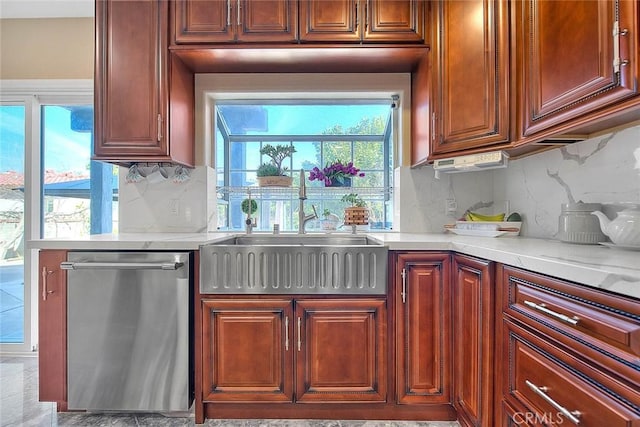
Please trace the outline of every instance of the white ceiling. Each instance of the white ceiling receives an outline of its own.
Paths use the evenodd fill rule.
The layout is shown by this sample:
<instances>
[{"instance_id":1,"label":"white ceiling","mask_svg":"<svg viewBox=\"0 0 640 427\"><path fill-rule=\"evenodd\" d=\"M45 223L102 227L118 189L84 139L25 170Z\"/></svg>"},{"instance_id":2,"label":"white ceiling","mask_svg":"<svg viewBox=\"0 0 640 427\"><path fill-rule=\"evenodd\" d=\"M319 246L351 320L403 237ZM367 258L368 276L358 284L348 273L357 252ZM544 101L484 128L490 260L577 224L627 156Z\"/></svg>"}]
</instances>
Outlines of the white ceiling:
<instances>
[{"instance_id":1,"label":"white ceiling","mask_svg":"<svg viewBox=\"0 0 640 427\"><path fill-rule=\"evenodd\" d=\"M94 0L0 0L0 19L27 18L51 18L74 17L94 17Z\"/></svg>"}]
</instances>

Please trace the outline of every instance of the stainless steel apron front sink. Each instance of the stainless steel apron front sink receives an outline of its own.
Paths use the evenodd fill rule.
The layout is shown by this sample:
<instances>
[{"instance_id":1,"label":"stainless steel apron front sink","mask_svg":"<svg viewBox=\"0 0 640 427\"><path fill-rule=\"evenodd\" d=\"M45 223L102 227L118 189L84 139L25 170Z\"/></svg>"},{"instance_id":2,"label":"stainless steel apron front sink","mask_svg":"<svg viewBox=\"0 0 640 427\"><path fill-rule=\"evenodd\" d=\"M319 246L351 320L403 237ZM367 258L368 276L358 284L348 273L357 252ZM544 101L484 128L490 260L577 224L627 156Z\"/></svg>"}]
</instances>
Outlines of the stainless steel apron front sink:
<instances>
[{"instance_id":1,"label":"stainless steel apron front sink","mask_svg":"<svg viewBox=\"0 0 640 427\"><path fill-rule=\"evenodd\" d=\"M388 248L378 241L367 236L339 235L248 235L233 237L214 244L200 246L200 292L206 294L327 294L350 295L384 295L387 289L387 260Z\"/></svg>"}]
</instances>

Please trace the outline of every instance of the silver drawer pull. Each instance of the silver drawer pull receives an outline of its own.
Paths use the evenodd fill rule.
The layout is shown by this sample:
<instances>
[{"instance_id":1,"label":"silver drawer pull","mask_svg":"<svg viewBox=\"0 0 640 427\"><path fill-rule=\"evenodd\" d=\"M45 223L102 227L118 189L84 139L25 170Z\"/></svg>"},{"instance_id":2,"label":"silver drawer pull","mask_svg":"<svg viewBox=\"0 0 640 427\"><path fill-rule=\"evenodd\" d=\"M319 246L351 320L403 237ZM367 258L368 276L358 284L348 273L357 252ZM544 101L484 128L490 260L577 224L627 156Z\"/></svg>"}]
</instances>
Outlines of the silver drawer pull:
<instances>
[{"instance_id":1,"label":"silver drawer pull","mask_svg":"<svg viewBox=\"0 0 640 427\"><path fill-rule=\"evenodd\" d=\"M289 351L289 330L288 332L289 326L289 320L288 316L285 316L285 351Z\"/></svg>"},{"instance_id":2,"label":"silver drawer pull","mask_svg":"<svg viewBox=\"0 0 640 427\"><path fill-rule=\"evenodd\" d=\"M524 300L524 304L529 306L537 310L570 324L574 326L578 324L579 318L576 316L570 317L563 314L558 313L547 308L546 308L545 304L537 304L530 301Z\"/></svg>"},{"instance_id":3,"label":"silver drawer pull","mask_svg":"<svg viewBox=\"0 0 640 427\"><path fill-rule=\"evenodd\" d=\"M50 274L54 274L52 270L48 270L46 266L45 265L42 269L42 300L45 301L47 300L47 296L54 293L54 291L48 289L48 283L47 279Z\"/></svg>"},{"instance_id":4,"label":"silver drawer pull","mask_svg":"<svg viewBox=\"0 0 640 427\"><path fill-rule=\"evenodd\" d=\"M133 270L176 270L183 267L184 263L180 262L158 262L154 263L144 262L67 262L69 261L60 263L61 270L76 270L99 269Z\"/></svg>"},{"instance_id":5,"label":"silver drawer pull","mask_svg":"<svg viewBox=\"0 0 640 427\"><path fill-rule=\"evenodd\" d=\"M580 419L581 413L578 411L570 411L555 401L548 395L545 393L549 388L542 386L539 387L534 384L528 380L525 380L525 384L535 393L544 399L548 403L561 413L572 422L577 425L580 424Z\"/></svg>"},{"instance_id":6,"label":"silver drawer pull","mask_svg":"<svg viewBox=\"0 0 640 427\"><path fill-rule=\"evenodd\" d=\"M297 319L297 328L298 334L297 347L297 351L300 352L301 350L302 341L301 338L301 319L299 316Z\"/></svg>"}]
</instances>

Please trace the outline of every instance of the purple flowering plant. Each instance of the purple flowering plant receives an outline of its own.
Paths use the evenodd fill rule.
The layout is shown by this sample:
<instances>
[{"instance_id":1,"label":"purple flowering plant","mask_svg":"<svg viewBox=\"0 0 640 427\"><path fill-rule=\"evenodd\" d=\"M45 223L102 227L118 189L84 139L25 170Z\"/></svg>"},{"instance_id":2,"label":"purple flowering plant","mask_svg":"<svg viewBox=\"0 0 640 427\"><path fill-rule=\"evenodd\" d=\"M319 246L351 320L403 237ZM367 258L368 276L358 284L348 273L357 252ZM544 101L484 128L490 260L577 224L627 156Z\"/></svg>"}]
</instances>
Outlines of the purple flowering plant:
<instances>
[{"instance_id":1,"label":"purple flowering plant","mask_svg":"<svg viewBox=\"0 0 640 427\"><path fill-rule=\"evenodd\" d=\"M319 181L324 181L325 186L329 186L336 182L342 184L346 178L357 176L360 177L364 177L366 173L360 172L360 169L355 167L352 162L344 163L339 160L337 160L332 163L327 163L325 167L321 170L317 167L315 167L310 171L309 178L310 181L316 180Z\"/></svg>"}]
</instances>

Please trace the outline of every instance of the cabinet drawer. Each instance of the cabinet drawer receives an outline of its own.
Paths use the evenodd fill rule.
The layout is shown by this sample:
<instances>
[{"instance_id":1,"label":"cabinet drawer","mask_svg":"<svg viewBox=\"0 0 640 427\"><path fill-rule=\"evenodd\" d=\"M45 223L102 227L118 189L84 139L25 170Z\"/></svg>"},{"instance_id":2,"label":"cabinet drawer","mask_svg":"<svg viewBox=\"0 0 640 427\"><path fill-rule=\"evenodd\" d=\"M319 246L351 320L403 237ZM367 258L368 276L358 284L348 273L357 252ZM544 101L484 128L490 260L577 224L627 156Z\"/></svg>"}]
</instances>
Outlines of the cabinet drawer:
<instances>
[{"instance_id":1,"label":"cabinet drawer","mask_svg":"<svg viewBox=\"0 0 640 427\"><path fill-rule=\"evenodd\" d=\"M603 292L551 278L505 266L500 280L507 286L503 286L503 313L520 321L568 346L573 351L606 366L616 362L620 364L625 376L629 376L640 382L640 302L621 296L614 296Z\"/></svg>"},{"instance_id":2,"label":"cabinet drawer","mask_svg":"<svg viewBox=\"0 0 640 427\"><path fill-rule=\"evenodd\" d=\"M632 426L640 426L640 396L636 388L627 387L611 380L579 360L570 356L554 347L547 342L521 328L509 321L505 321L504 338L507 343L503 357L509 361L508 369L503 369L503 397L515 407L524 407L530 425L544 424L551 425L561 424L599 427Z\"/></svg>"}]
</instances>

